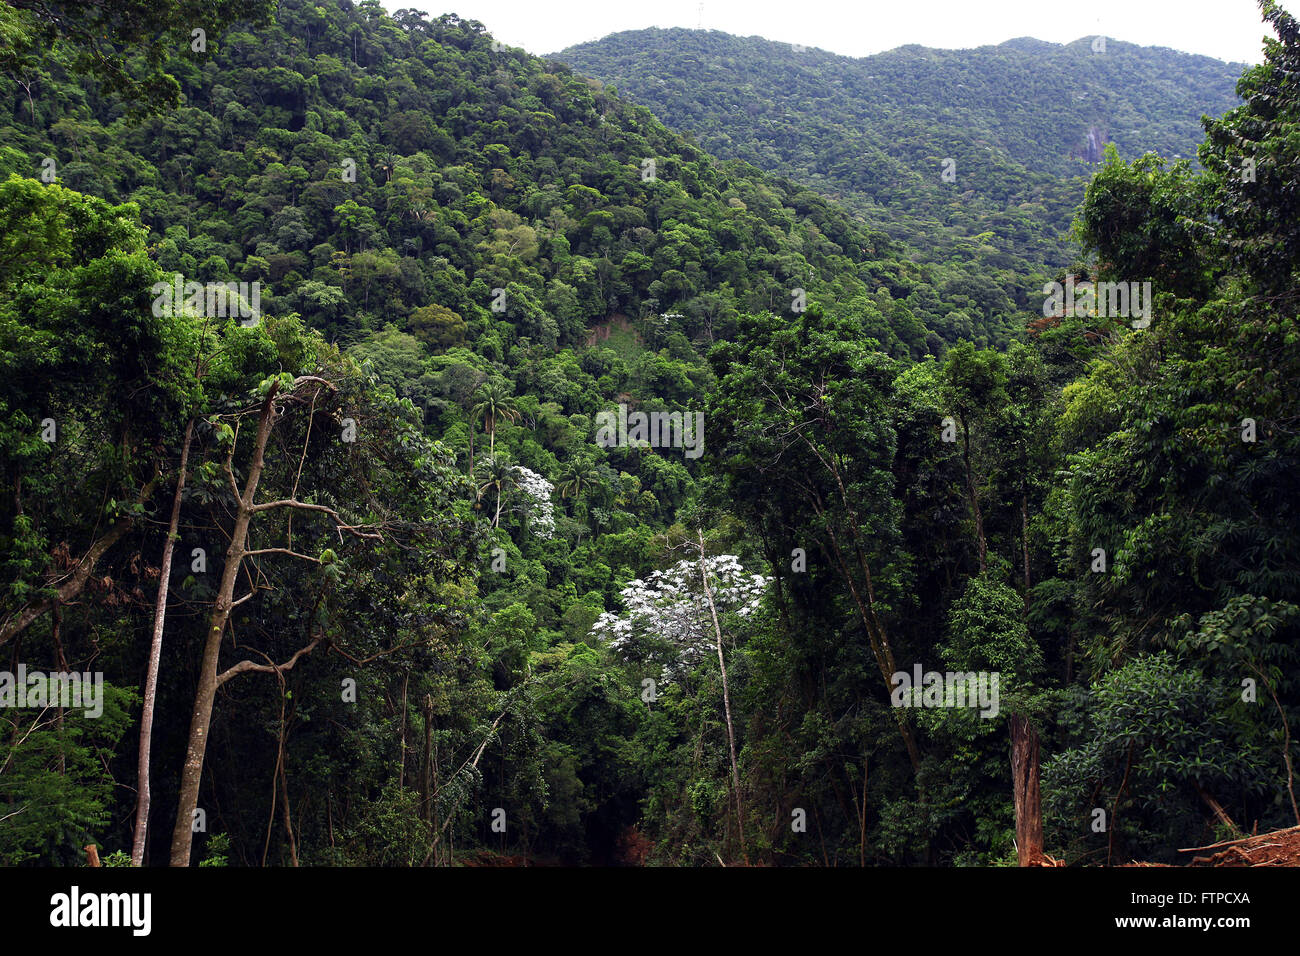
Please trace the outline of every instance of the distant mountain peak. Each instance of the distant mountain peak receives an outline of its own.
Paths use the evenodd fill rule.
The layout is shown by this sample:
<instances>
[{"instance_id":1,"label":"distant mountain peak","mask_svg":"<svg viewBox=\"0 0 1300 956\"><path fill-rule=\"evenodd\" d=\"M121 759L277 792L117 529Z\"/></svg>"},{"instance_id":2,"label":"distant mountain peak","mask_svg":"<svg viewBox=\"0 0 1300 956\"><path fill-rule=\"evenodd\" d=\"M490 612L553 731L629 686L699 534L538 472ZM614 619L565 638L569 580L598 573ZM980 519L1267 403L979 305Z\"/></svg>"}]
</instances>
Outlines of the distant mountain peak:
<instances>
[{"instance_id":1,"label":"distant mountain peak","mask_svg":"<svg viewBox=\"0 0 1300 956\"><path fill-rule=\"evenodd\" d=\"M1026 36L1011 39L997 45L1003 49L1010 49L1034 53L1054 51L1060 49L1060 44Z\"/></svg>"}]
</instances>

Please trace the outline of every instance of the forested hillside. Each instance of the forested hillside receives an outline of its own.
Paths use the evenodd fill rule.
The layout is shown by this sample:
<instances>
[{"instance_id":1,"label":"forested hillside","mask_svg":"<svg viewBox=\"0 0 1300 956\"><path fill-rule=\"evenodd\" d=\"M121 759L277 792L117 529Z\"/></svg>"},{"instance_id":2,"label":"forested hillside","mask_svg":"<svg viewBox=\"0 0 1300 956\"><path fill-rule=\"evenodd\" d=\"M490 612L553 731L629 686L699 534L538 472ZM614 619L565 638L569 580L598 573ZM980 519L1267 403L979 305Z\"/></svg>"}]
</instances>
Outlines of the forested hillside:
<instances>
[{"instance_id":1,"label":"forested hillside","mask_svg":"<svg viewBox=\"0 0 1300 956\"><path fill-rule=\"evenodd\" d=\"M1293 475L1300 462L1294 170L1300 161L1300 27L1266 1L1279 40L1238 85L1239 105L1204 127L1198 165L1107 152L1076 215L1081 257L1067 269L1034 251L1068 204L1068 160L1022 179L1052 117L1021 116L1023 140L978 174L1001 182L954 195L946 225L1020 223L1025 243L914 260L910 219L938 218L926 191L880 183L877 204L823 197L827 180L716 158L598 81L496 42L483 24L339 0L128 1L117 8L8 0L0 5L0 864L72 864L94 843L110 865L971 865L1178 861L1177 848L1300 822L1294 791L1300 579ZM951 135L916 99L896 109L919 155L950 156ZM1124 87L1174 98L1161 54L1132 52ZM56 698L66 673L103 675L95 703ZM1154 147L1190 140L1184 116L1148 116ZM1085 278L1124 284L1123 310L1072 293ZM1044 277L1069 284L1071 298L1051 307ZM745 121L729 135L759 143Z\"/></svg>"},{"instance_id":2,"label":"forested hillside","mask_svg":"<svg viewBox=\"0 0 1300 956\"><path fill-rule=\"evenodd\" d=\"M737 37L715 31L650 29L620 33L564 50L553 57L610 85L719 157L741 159L809 185L905 244L911 257L934 266L945 287L997 283L1012 297L1028 278L1069 265L1077 250L1067 234L1086 181L1110 141L1129 159L1150 150L1171 159L1195 156L1202 115L1219 116L1236 103L1234 87L1243 65L1093 36L1063 46L1025 38L990 47L948 51L913 45L858 59L756 37Z\"/></svg>"}]
</instances>

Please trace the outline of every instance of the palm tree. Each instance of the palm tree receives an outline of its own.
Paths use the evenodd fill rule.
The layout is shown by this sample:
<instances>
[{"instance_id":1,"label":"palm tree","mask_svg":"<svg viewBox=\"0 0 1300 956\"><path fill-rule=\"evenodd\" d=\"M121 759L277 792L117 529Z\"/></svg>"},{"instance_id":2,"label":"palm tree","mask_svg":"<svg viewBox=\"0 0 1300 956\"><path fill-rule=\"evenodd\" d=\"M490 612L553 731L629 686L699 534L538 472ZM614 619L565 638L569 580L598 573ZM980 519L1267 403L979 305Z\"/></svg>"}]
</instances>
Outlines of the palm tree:
<instances>
[{"instance_id":1,"label":"palm tree","mask_svg":"<svg viewBox=\"0 0 1300 956\"><path fill-rule=\"evenodd\" d=\"M600 483L601 477L598 471L589 463L570 461L563 467L556 487L560 494L562 499L572 497L574 501L575 511L583 491L591 489Z\"/></svg>"},{"instance_id":2,"label":"palm tree","mask_svg":"<svg viewBox=\"0 0 1300 956\"><path fill-rule=\"evenodd\" d=\"M485 429L490 439L490 448L489 457L494 457L494 441L495 431L498 420L517 421L520 415L513 398L507 395L502 388L495 383L489 382L481 387L478 394L479 401L471 410L472 422L477 421L481 416L484 420Z\"/></svg>"},{"instance_id":3,"label":"palm tree","mask_svg":"<svg viewBox=\"0 0 1300 956\"><path fill-rule=\"evenodd\" d=\"M516 469L504 456L493 456L487 461L484 480L478 487L477 492L480 499L490 488L495 488L497 497L493 528L498 527L504 498L511 488L518 487L519 477Z\"/></svg>"}]
</instances>

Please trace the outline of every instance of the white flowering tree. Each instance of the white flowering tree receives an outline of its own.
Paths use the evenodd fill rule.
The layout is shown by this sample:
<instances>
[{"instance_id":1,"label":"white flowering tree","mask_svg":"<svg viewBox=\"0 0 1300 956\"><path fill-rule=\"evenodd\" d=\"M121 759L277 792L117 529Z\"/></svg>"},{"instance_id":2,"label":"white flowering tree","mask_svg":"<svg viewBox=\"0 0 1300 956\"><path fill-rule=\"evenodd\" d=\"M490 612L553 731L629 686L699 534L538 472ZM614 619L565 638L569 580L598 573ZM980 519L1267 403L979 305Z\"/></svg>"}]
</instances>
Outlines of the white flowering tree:
<instances>
[{"instance_id":1,"label":"white flowering tree","mask_svg":"<svg viewBox=\"0 0 1300 956\"><path fill-rule=\"evenodd\" d=\"M551 482L539 474L523 466L515 466L514 470L517 478L517 487L523 496L522 509L527 527L538 537L549 539L554 535L555 529L554 506L553 497L554 487Z\"/></svg>"},{"instance_id":2,"label":"white flowering tree","mask_svg":"<svg viewBox=\"0 0 1300 956\"><path fill-rule=\"evenodd\" d=\"M625 610L620 614L606 612L593 624L592 633L627 657L656 658L666 649L669 659L664 661L664 682L700 663L712 651L715 639L707 596L702 586L699 560L692 558L628 583L619 593ZM713 593L713 600L719 613L733 612L744 618L756 613L771 582L772 578L745 572L735 554L704 557L703 566Z\"/></svg>"},{"instance_id":3,"label":"white flowering tree","mask_svg":"<svg viewBox=\"0 0 1300 956\"><path fill-rule=\"evenodd\" d=\"M480 500L490 491L495 491L496 509L492 524L494 528L499 526L503 505L513 492L521 492L522 500L513 509L522 513L526 526L538 537L551 538L555 530L553 492L555 487L543 476L523 466L509 463L504 454L491 457L483 456L480 466L477 491Z\"/></svg>"},{"instance_id":4,"label":"white flowering tree","mask_svg":"<svg viewBox=\"0 0 1300 956\"><path fill-rule=\"evenodd\" d=\"M715 650L721 675L738 836L742 855L745 847L740 781L728 679L719 614L733 612L742 619L752 616L759 608L772 578L745 572L735 555L706 556L702 533L697 533L698 549L696 558L684 560L665 570L653 572L646 580L635 579L620 591L625 610L621 616L606 612L595 622L591 631L628 657L663 661L662 679L665 684L702 661L710 650Z\"/></svg>"}]
</instances>

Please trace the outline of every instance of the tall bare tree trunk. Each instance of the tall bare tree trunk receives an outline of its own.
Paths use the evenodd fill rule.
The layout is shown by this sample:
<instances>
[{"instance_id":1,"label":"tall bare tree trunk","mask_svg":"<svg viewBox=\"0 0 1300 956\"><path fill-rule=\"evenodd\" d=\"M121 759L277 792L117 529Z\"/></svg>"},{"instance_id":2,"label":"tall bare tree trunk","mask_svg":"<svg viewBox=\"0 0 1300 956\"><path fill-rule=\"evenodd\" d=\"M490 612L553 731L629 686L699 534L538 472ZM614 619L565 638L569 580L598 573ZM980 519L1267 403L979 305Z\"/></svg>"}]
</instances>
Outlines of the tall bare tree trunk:
<instances>
[{"instance_id":1,"label":"tall bare tree trunk","mask_svg":"<svg viewBox=\"0 0 1300 956\"><path fill-rule=\"evenodd\" d=\"M1043 857L1043 831L1039 774L1039 737L1031 722L1021 715L1013 714L1010 719L1012 780L1016 822L1016 837L1019 866L1033 865ZM1022 545L1024 564L1024 613L1027 620L1030 604L1031 575L1029 560L1027 504L1027 494L1022 483Z\"/></svg>"},{"instance_id":2,"label":"tall bare tree trunk","mask_svg":"<svg viewBox=\"0 0 1300 956\"><path fill-rule=\"evenodd\" d=\"M297 850L297 846L292 824L286 773L284 765L284 754L281 759L278 771L279 780L282 794L282 806L283 820L287 836L291 861L291 865L296 868L300 866Z\"/></svg>"},{"instance_id":3,"label":"tall bare tree trunk","mask_svg":"<svg viewBox=\"0 0 1300 956\"><path fill-rule=\"evenodd\" d=\"M964 450L964 462L967 481L968 496L971 504L977 540L979 561L981 574L987 572L987 547L981 508L979 504L976 485L970 459L970 442L969 427L963 415Z\"/></svg>"},{"instance_id":4,"label":"tall bare tree trunk","mask_svg":"<svg viewBox=\"0 0 1300 956\"><path fill-rule=\"evenodd\" d=\"M190 449L195 421L191 419L187 424L183 442L180 466L167 535L163 550L155 611L154 626L143 698L138 763L138 802L132 849L132 864L142 867L151 801L150 776L150 757L152 726L156 699L156 690L168 597L169 581Z\"/></svg>"},{"instance_id":5,"label":"tall bare tree trunk","mask_svg":"<svg viewBox=\"0 0 1300 956\"><path fill-rule=\"evenodd\" d=\"M1300 808L1297 804L1294 786L1294 768L1290 753L1291 749L1291 733L1289 723L1285 711L1282 707L1271 682L1261 668L1252 665L1253 669L1258 673L1270 694L1280 715L1284 731L1282 746L1282 755L1287 774L1287 786L1293 811L1296 817L1297 825L1300 825Z\"/></svg>"},{"instance_id":6,"label":"tall bare tree trunk","mask_svg":"<svg viewBox=\"0 0 1300 956\"><path fill-rule=\"evenodd\" d=\"M233 607L233 596L238 572L246 551L247 533L253 511L254 498L264 465L265 450L272 426L278 382L273 384L262 407L249 472L242 494L237 503L238 509L206 638L193 711L186 757L182 772L178 810L171 846L170 866L189 866L192 843L192 818L197 802L217 684L217 670L221 641Z\"/></svg>"},{"instance_id":7,"label":"tall bare tree trunk","mask_svg":"<svg viewBox=\"0 0 1300 956\"><path fill-rule=\"evenodd\" d=\"M404 676L402 694L400 749L399 789L405 788L405 774L407 759L407 728L408 720L407 693L409 681L409 670Z\"/></svg>"},{"instance_id":8,"label":"tall bare tree trunk","mask_svg":"<svg viewBox=\"0 0 1300 956\"><path fill-rule=\"evenodd\" d=\"M1014 714L1010 717L1011 751L1018 866L1031 866L1043 858L1043 834L1039 777L1039 737L1028 718Z\"/></svg>"},{"instance_id":9,"label":"tall bare tree trunk","mask_svg":"<svg viewBox=\"0 0 1300 956\"><path fill-rule=\"evenodd\" d=\"M892 676L897 672L897 666L887 639L882 641L882 633L875 627L879 618L867 608L845 560L837 537L828 526L828 534L836 560L856 605L874 655L883 676L887 693L893 690ZM920 789L919 777L921 757L915 741L901 708L892 708L901 739L904 743ZM866 600L871 600L870 594Z\"/></svg>"},{"instance_id":10,"label":"tall bare tree trunk","mask_svg":"<svg viewBox=\"0 0 1300 956\"><path fill-rule=\"evenodd\" d=\"M430 819L429 809L431 789L432 755L432 695L426 694L423 710L425 733L424 749L419 788L420 796L420 817L427 823Z\"/></svg>"},{"instance_id":11,"label":"tall bare tree trunk","mask_svg":"<svg viewBox=\"0 0 1300 956\"><path fill-rule=\"evenodd\" d=\"M1027 613L1030 603L1031 578L1030 565L1030 557L1028 539L1028 526L1027 493L1022 483L1021 515L1022 519L1022 547L1024 567L1023 577L1025 590L1024 602Z\"/></svg>"},{"instance_id":12,"label":"tall bare tree trunk","mask_svg":"<svg viewBox=\"0 0 1300 956\"><path fill-rule=\"evenodd\" d=\"M893 691L893 675L898 670L887 633L875 610L874 589L870 567L866 559L866 548L858 528L858 518L845 485L837 460L833 457L827 460L805 436L805 442L835 479L840 501L849 517L848 526L860 567L863 573L866 592L866 604L859 592L831 524L827 524L827 532L838 563L858 609L888 692ZM893 708L896 722L908 753L920 790L920 753L904 716L899 708ZM825 512L818 500L814 505L819 515Z\"/></svg>"},{"instance_id":13,"label":"tall bare tree trunk","mask_svg":"<svg viewBox=\"0 0 1300 956\"><path fill-rule=\"evenodd\" d=\"M715 635L722 680L725 713L737 815L737 824L739 841L742 858L746 855L743 825L743 812L734 733L729 694L729 686L723 651L722 636L711 587L708 582L704 559L704 546L702 531L697 531L700 552L699 565L702 583L709 606Z\"/></svg>"}]
</instances>

